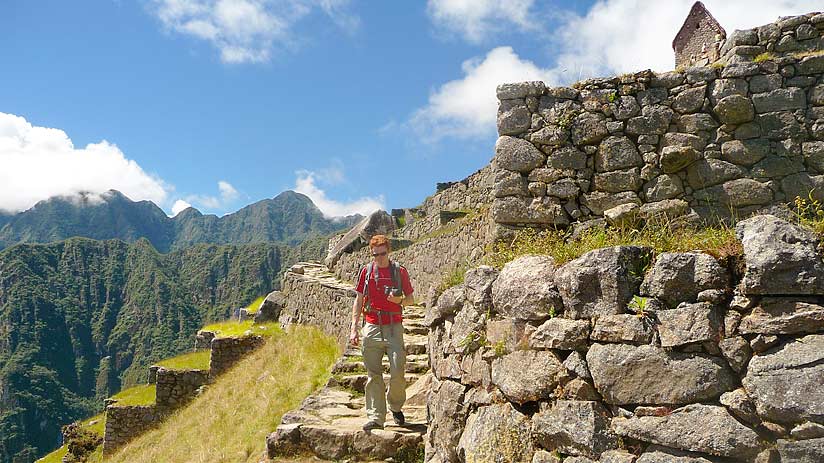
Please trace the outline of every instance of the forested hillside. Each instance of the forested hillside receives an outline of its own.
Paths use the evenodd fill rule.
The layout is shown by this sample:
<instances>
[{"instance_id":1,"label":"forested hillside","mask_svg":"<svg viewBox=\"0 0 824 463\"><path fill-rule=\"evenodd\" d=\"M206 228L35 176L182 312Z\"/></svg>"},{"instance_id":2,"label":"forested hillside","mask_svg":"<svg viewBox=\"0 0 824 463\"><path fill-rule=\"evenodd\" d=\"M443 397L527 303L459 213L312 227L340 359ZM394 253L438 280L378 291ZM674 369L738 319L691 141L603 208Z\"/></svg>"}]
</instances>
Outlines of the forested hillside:
<instances>
[{"instance_id":1,"label":"forested hillside","mask_svg":"<svg viewBox=\"0 0 824 463\"><path fill-rule=\"evenodd\" d=\"M195 331L206 322L227 317L232 308L241 306L277 287L281 270L301 258L321 258L326 249L323 239L308 240L296 248L270 243L239 245L198 245L166 254L159 253L146 238L130 244L118 240L100 241L77 238L52 244L15 246L0 252L0 462L27 462L58 445L60 426L103 409L101 399L127 385L142 381L149 363L190 349Z\"/></svg>"}]
</instances>

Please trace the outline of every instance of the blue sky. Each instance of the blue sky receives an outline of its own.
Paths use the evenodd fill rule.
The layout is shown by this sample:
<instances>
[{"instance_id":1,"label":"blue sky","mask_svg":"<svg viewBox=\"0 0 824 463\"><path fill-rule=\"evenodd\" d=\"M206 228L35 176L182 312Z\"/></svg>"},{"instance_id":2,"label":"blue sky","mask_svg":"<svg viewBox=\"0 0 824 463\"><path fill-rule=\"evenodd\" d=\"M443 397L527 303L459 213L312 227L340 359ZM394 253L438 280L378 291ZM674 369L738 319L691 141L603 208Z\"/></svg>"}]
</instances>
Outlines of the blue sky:
<instances>
[{"instance_id":1,"label":"blue sky","mask_svg":"<svg viewBox=\"0 0 824 463\"><path fill-rule=\"evenodd\" d=\"M152 199L170 214L185 203L219 216L290 188L305 192L329 215L417 205L434 190L436 182L459 180L490 162L495 139L495 85L504 81L541 79L558 86L586 77L651 68L661 70L672 68L671 41L692 3L686 0L662 2L631 0L582 1L480 0L378 1L314 0L101 0L90 2L7 0L0 7L0 210L20 211L49 196L118 188L133 199ZM814 1L705 1L727 31L772 22L779 15L800 14L817 9Z\"/></svg>"}]
</instances>

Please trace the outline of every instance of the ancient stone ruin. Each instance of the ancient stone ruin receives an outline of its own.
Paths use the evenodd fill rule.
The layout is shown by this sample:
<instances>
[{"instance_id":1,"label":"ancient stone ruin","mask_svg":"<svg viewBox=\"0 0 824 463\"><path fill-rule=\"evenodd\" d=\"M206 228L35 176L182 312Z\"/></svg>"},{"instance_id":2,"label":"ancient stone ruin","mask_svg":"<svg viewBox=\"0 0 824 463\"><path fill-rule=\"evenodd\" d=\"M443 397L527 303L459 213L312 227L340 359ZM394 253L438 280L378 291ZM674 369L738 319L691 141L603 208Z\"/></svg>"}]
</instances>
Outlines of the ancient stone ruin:
<instances>
[{"instance_id":1,"label":"ancient stone ruin","mask_svg":"<svg viewBox=\"0 0 824 463\"><path fill-rule=\"evenodd\" d=\"M681 67L704 66L716 61L720 55L720 50L726 38L726 33L724 29L700 1L693 5L682 26L673 40L672 47L675 53L675 68Z\"/></svg>"}]
</instances>

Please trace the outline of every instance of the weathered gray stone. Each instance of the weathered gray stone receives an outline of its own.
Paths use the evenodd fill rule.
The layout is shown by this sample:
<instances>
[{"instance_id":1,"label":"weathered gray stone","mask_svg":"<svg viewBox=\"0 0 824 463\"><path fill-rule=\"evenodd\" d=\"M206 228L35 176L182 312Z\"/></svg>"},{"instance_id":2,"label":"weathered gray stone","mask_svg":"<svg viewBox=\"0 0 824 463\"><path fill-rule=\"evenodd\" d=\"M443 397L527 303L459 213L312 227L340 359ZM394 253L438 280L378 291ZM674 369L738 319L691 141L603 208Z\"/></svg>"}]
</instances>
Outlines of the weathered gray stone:
<instances>
[{"instance_id":1,"label":"weathered gray stone","mask_svg":"<svg viewBox=\"0 0 824 463\"><path fill-rule=\"evenodd\" d=\"M578 196L581 190L575 180L566 178L568 179L562 179L547 185L546 188L546 195L562 198L574 198Z\"/></svg>"},{"instance_id":2,"label":"weathered gray stone","mask_svg":"<svg viewBox=\"0 0 824 463\"><path fill-rule=\"evenodd\" d=\"M801 137L804 133L804 129L795 118L792 112L783 111L760 114L756 117L756 121L759 125L761 130L762 136L774 140L781 140L790 138L797 139Z\"/></svg>"},{"instance_id":3,"label":"weathered gray stone","mask_svg":"<svg viewBox=\"0 0 824 463\"><path fill-rule=\"evenodd\" d=\"M749 85L749 89L751 93L762 93L771 91L781 87L783 82L783 78L780 74L774 73L776 74L756 75L750 78Z\"/></svg>"},{"instance_id":4,"label":"weathered gray stone","mask_svg":"<svg viewBox=\"0 0 824 463\"><path fill-rule=\"evenodd\" d=\"M550 184L560 179L574 176L574 171L570 170L564 170L549 168L538 168L531 171L528 176L528 180L531 182L543 182L547 184Z\"/></svg>"},{"instance_id":5,"label":"weathered gray stone","mask_svg":"<svg viewBox=\"0 0 824 463\"><path fill-rule=\"evenodd\" d=\"M513 352L503 357L495 359L492 364L492 381L510 401L520 404L533 401L549 398L559 383L567 375L566 370L556 355L550 351L521 350Z\"/></svg>"},{"instance_id":6,"label":"weathered gray stone","mask_svg":"<svg viewBox=\"0 0 824 463\"><path fill-rule=\"evenodd\" d=\"M786 343L778 349L765 354L753 357L749 364L746 375L742 381L744 388L755 403L760 417L779 423L797 423L807 420L821 422L824 418L824 390L821 386L824 382L824 335L811 335Z\"/></svg>"},{"instance_id":7,"label":"weathered gray stone","mask_svg":"<svg viewBox=\"0 0 824 463\"><path fill-rule=\"evenodd\" d=\"M449 338L444 347L444 352L448 354L469 352L477 348L479 343L480 333L484 332L484 327L486 320L486 313L483 309L479 310L472 304L465 304L455 317L449 333Z\"/></svg>"},{"instance_id":8,"label":"weathered gray stone","mask_svg":"<svg viewBox=\"0 0 824 463\"><path fill-rule=\"evenodd\" d=\"M652 444L648 446L644 453L639 456L635 463L715 463L714 461L706 458L699 454L660 446Z\"/></svg>"},{"instance_id":9,"label":"weathered gray stone","mask_svg":"<svg viewBox=\"0 0 824 463\"><path fill-rule=\"evenodd\" d=\"M810 422L805 422L794 427L791 431L791 436L795 439L799 440L820 438L824 436L824 425Z\"/></svg>"},{"instance_id":10,"label":"weathered gray stone","mask_svg":"<svg viewBox=\"0 0 824 463\"><path fill-rule=\"evenodd\" d=\"M739 165L750 166L756 163L768 155L770 150L769 141L756 139L754 140L734 140L723 143L721 147L722 153L723 160Z\"/></svg>"},{"instance_id":11,"label":"weathered gray stone","mask_svg":"<svg viewBox=\"0 0 824 463\"><path fill-rule=\"evenodd\" d=\"M286 299L281 291L274 291L269 293L260 306L254 317L255 323L259 323L277 320L282 310L286 305Z\"/></svg>"},{"instance_id":12,"label":"weathered gray stone","mask_svg":"<svg viewBox=\"0 0 824 463\"><path fill-rule=\"evenodd\" d=\"M561 312L562 306L562 301L554 283L556 268L554 261L551 257L530 255L517 258L505 265L492 286L492 298L496 312L505 316L519 320L542 320L548 318L552 312Z\"/></svg>"},{"instance_id":13,"label":"weathered gray stone","mask_svg":"<svg viewBox=\"0 0 824 463\"><path fill-rule=\"evenodd\" d=\"M556 169L582 169L586 167L587 155L583 152L573 147L563 147L552 151L547 160L547 166Z\"/></svg>"},{"instance_id":14,"label":"weathered gray stone","mask_svg":"<svg viewBox=\"0 0 824 463\"><path fill-rule=\"evenodd\" d=\"M508 318L492 320L487 322L486 329L486 341L498 351L502 349L504 353L507 353L528 348L528 343L529 337L536 328L523 321L516 320Z\"/></svg>"},{"instance_id":15,"label":"weathered gray stone","mask_svg":"<svg viewBox=\"0 0 824 463\"><path fill-rule=\"evenodd\" d=\"M743 293L749 295L760 295L821 294L824 289L824 263L817 252L817 241L812 233L775 216L761 215L742 221L736 227L736 235L743 245L745 260L745 271L741 284Z\"/></svg>"},{"instance_id":16,"label":"weathered gray stone","mask_svg":"<svg viewBox=\"0 0 824 463\"><path fill-rule=\"evenodd\" d=\"M431 419L428 425L428 438L434 450L444 462L458 462L459 460L456 450L457 445L461 436L468 413L467 407L464 403L464 396L466 387L456 382L447 380L439 382L436 389L430 392L427 405Z\"/></svg>"},{"instance_id":17,"label":"weathered gray stone","mask_svg":"<svg viewBox=\"0 0 824 463\"><path fill-rule=\"evenodd\" d=\"M701 154L693 148L689 146L666 146L661 150L660 161L661 169L666 173L675 173L689 166L701 158Z\"/></svg>"},{"instance_id":18,"label":"weathered gray stone","mask_svg":"<svg viewBox=\"0 0 824 463\"><path fill-rule=\"evenodd\" d=\"M456 285L444 290L438 298L437 303L433 306L427 308L427 312L425 316L424 322L427 326L431 326L436 322L447 316L455 314L462 308L464 300L464 289L463 285Z\"/></svg>"},{"instance_id":19,"label":"weathered gray stone","mask_svg":"<svg viewBox=\"0 0 824 463\"><path fill-rule=\"evenodd\" d=\"M624 170L618 170L595 174L593 180L594 190L616 193L626 191L636 191L641 187L642 181L640 174L640 170L636 168Z\"/></svg>"},{"instance_id":20,"label":"weathered gray stone","mask_svg":"<svg viewBox=\"0 0 824 463\"><path fill-rule=\"evenodd\" d=\"M556 147L562 146L567 142L568 132L562 128L556 125L548 125L530 134L528 137L530 141L534 143Z\"/></svg>"},{"instance_id":21,"label":"weathered gray stone","mask_svg":"<svg viewBox=\"0 0 824 463\"><path fill-rule=\"evenodd\" d=\"M698 86L700 87L690 88L683 91L676 96L673 103L673 109L678 112L683 114L688 113L692 113L700 110L704 102L706 91L706 86Z\"/></svg>"},{"instance_id":22,"label":"weathered gray stone","mask_svg":"<svg viewBox=\"0 0 824 463\"><path fill-rule=\"evenodd\" d=\"M713 130L718 127L718 124L711 115L704 113L698 113L694 114L683 115L679 118L678 125L679 131L693 134L700 132Z\"/></svg>"},{"instance_id":23,"label":"weathered gray stone","mask_svg":"<svg viewBox=\"0 0 824 463\"><path fill-rule=\"evenodd\" d=\"M723 360L702 354L690 354L666 351L660 348L648 345L634 346L623 344L594 344L587 353L586 358L596 388L607 403L620 405L627 404L683 404L715 399L722 393L733 388L736 378Z\"/></svg>"},{"instance_id":24,"label":"weathered gray stone","mask_svg":"<svg viewBox=\"0 0 824 463\"><path fill-rule=\"evenodd\" d=\"M690 186L694 189L700 189L719 184L729 180L745 176L747 172L745 168L717 159L704 159L690 165L687 172L687 179Z\"/></svg>"},{"instance_id":25,"label":"weathered gray stone","mask_svg":"<svg viewBox=\"0 0 824 463\"><path fill-rule=\"evenodd\" d=\"M696 404L677 409L667 416L657 417L652 416L636 418L614 418L611 426L618 435L679 449L694 451L720 456L742 458L752 458L763 448L758 435L751 429L739 423L722 407Z\"/></svg>"},{"instance_id":26,"label":"weathered gray stone","mask_svg":"<svg viewBox=\"0 0 824 463\"><path fill-rule=\"evenodd\" d=\"M759 334L754 338L750 341L750 345L753 351L757 354L763 353L775 346L779 343L779 338L774 335L769 335Z\"/></svg>"},{"instance_id":27,"label":"weathered gray stone","mask_svg":"<svg viewBox=\"0 0 824 463\"><path fill-rule=\"evenodd\" d=\"M710 103L714 106L723 98L733 95L739 95L746 96L748 91L748 84L746 80L742 79L716 79L710 85Z\"/></svg>"},{"instance_id":28,"label":"weathered gray stone","mask_svg":"<svg viewBox=\"0 0 824 463\"><path fill-rule=\"evenodd\" d=\"M630 203L640 205L642 202L635 192L624 192L613 194L602 192L593 192L584 195L582 203L587 207L596 215L603 215L604 211L611 209L619 205Z\"/></svg>"},{"instance_id":29,"label":"weathered gray stone","mask_svg":"<svg viewBox=\"0 0 824 463\"><path fill-rule=\"evenodd\" d=\"M587 348L587 342L590 332L590 322L587 320L573 320L556 317L548 320L541 325L537 329L530 337L529 342L529 346L534 349L584 350Z\"/></svg>"},{"instance_id":30,"label":"weathered gray stone","mask_svg":"<svg viewBox=\"0 0 824 463\"><path fill-rule=\"evenodd\" d=\"M778 440L776 447L781 463L819 463L824 461L824 438L813 439L798 441L797 442L786 440Z\"/></svg>"},{"instance_id":31,"label":"weathered gray stone","mask_svg":"<svg viewBox=\"0 0 824 463\"><path fill-rule=\"evenodd\" d=\"M534 454L531 463L563 463L560 457L553 453L551 453L545 450L537 450Z\"/></svg>"},{"instance_id":32,"label":"weathered gray stone","mask_svg":"<svg viewBox=\"0 0 824 463\"><path fill-rule=\"evenodd\" d=\"M528 183L527 178L517 172L504 169L496 169L495 174L493 190L492 192L495 197L516 196L529 196Z\"/></svg>"},{"instance_id":33,"label":"weathered gray stone","mask_svg":"<svg viewBox=\"0 0 824 463\"><path fill-rule=\"evenodd\" d=\"M530 435L530 425L529 418L516 410L510 403L480 407L466 419L466 425L457 447L457 452L462 461L470 462L505 461L513 462L530 461L534 452Z\"/></svg>"},{"instance_id":34,"label":"weathered gray stone","mask_svg":"<svg viewBox=\"0 0 824 463\"><path fill-rule=\"evenodd\" d=\"M593 401L580 401L558 400L550 410L534 415L532 421L532 433L538 444L545 448L554 449L564 454L584 456L596 459L605 451L617 448L617 437L610 429L610 414L601 403Z\"/></svg>"},{"instance_id":35,"label":"weathered gray stone","mask_svg":"<svg viewBox=\"0 0 824 463\"><path fill-rule=\"evenodd\" d=\"M754 117L753 103L745 97L740 95L730 95L719 100L715 106L714 110L722 124L730 124L735 125L747 122L752 121Z\"/></svg>"},{"instance_id":36,"label":"weathered gray stone","mask_svg":"<svg viewBox=\"0 0 824 463\"><path fill-rule=\"evenodd\" d=\"M666 174L662 174L652 179L643 186L644 194L647 200L652 202L675 198L683 194L684 191L682 182L678 176Z\"/></svg>"},{"instance_id":37,"label":"weathered gray stone","mask_svg":"<svg viewBox=\"0 0 824 463\"><path fill-rule=\"evenodd\" d=\"M549 197L537 198L530 198L510 196L502 198L494 198L491 210L493 220L498 223L507 224L544 224L565 225L569 224L569 218L562 206Z\"/></svg>"},{"instance_id":38,"label":"weathered gray stone","mask_svg":"<svg viewBox=\"0 0 824 463\"><path fill-rule=\"evenodd\" d=\"M755 406L747 395L746 391L742 387L738 389L722 394L719 400L722 405L726 406L731 413L746 423L752 426L757 426L761 421L756 413Z\"/></svg>"},{"instance_id":39,"label":"weathered gray stone","mask_svg":"<svg viewBox=\"0 0 824 463\"><path fill-rule=\"evenodd\" d=\"M542 96L546 90L544 82L540 81L532 81L530 82L508 83L498 85L496 89L497 98L500 100L515 99L520 99L529 96Z\"/></svg>"},{"instance_id":40,"label":"weathered gray stone","mask_svg":"<svg viewBox=\"0 0 824 463\"><path fill-rule=\"evenodd\" d=\"M477 308L485 309L492 304L492 291L493 285L499 274L493 267L486 265L482 265L470 269L465 272L463 286L465 300Z\"/></svg>"},{"instance_id":41,"label":"weathered gray stone","mask_svg":"<svg viewBox=\"0 0 824 463\"><path fill-rule=\"evenodd\" d=\"M817 74L824 73L824 56L812 56L804 58L799 62L797 67L799 74L809 75L810 74Z\"/></svg>"},{"instance_id":42,"label":"weathered gray stone","mask_svg":"<svg viewBox=\"0 0 824 463\"><path fill-rule=\"evenodd\" d=\"M600 117L592 113L583 113L575 118L572 123L571 132L572 142L576 145L584 145L597 144L609 134L603 117Z\"/></svg>"},{"instance_id":43,"label":"weathered gray stone","mask_svg":"<svg viewBox=\"0 0 824 463\"><path fill-rule=\"evenodd\" d=\"M648 249L632 246L619 246L591 251L561 267L556 273L555 281L564 303L566 317L572 318L586 318L619 313L623 313L628 302L637 291L640 281L640 272Z\"/></svg>"},{"instance_id":44,"label":"weathered gray stone","mask_svg":"<svg viewBox=\"0 0 824 463\"><path fill-rule=\"evenodd\" d=\"M592 379L586 363L586 361L583 353L576 351L572 351L562 364L568 371L573 373L580 378L588 380Z\"/></svg>"},{"instance_id":45,"label":"weathered gray stone","mask_svg":"<svg viewBox=\"0 0 824 463\"><path fill-rule=\"evenodd\" d=\"M666 132L673 115L673 111L665 106L655 105L644 107L642 111L644 115L631 118L627 121L626 128L626 132L633 135L648 134L662 134Z\"/></svg>"},{"instance_id":46,"label":"weathered gray stone","mask_svg":"<svg viewBox=\"0 0 824 463\"><path fill-rule=\"evenodd\" d=\"M595 167L598 172L604 172L643 166L643 161L634 144L627 137L611 136L605 139L599 144L597 153L595 159Z\"/></svg>"},{"instance_id":47,"label":"weathered gray stone","mask_svg":"<svg viewBox=\"0 0 824 463\"><path fill-rule=\"evenodd\" d=\"M595 324L590 335L591 340L605 342L627 342L648 344L652 339L653 333L652 325L649 319L632 314L617 314L613 315L605 315L596 319Z\"/></svg>"},{"instance_id":48,"label":"weathered gray stone","mask_svg":"<svg viewBox=\"0 0 824 463\"><path fill-rule=\"evenodd\" d=\"M722 185L710 187L700 190L694 192L694 198L706 204L720 204L725 206L740 207L767 204L773 200L773 194L768 185L748 178L741 178L726 182Z\"/></svg>"},{"instance_id":49,"label":"weathered gray stone","mask_svg":"<svg viewBox=\"0 0 824 463\"><path fill-rule=\"evenodd\" d=\"M614 227L619 228L634 227L637 223L639 217L640 209L638 205L631 203L619 205L604 211L603 215L607 222Z\"/></svg>"},{"instance_id":50,"label":"weathered gray stone","mask_svg":"<svg viewBox=\"0 0 824 463\"><path fill-rule=\"evenodd\" d=\"M383 210L379 210L374 212L362 220L345 234L334 246L330 247L324 262L327 267L331 268L339 259L342 254L346 252L352 252L368 244L372 236L379 234L390 234L395 228L395 221L393 217Z\"/></svg>"},{"instance_id":51,"label":"weathered gray stone","mask_svg":"<svg viewBox=\"0 0 824 463\"><path fill-rule=\"evenodd\" d=\"M687 146L691 147L697 151L703 151L707 145L706 140L698 136L691 134L675 132L668 132L661 137L661 147L674 146Z\"/></svg>"},{"instance_id":52,"label":"weathered gray stone","mask_svg":"<svg viewBox=\"0 0 824 463\"><path fill-rule=\"evenodd\" d=\"M744 372L749 361L752 356L752 350L749 343L744 337L737 336L720 340L718 345L724 358L726 359L730 366L736 373L740 373Z\"/></svg>"},{"instance_id":53,"label":"weathered gray stone","mask_svg":"<svg viewBox=\"0 0 824 463\"><path fill-rule=\"evenodd\" d=\"M816 172L820 173L824 173L824 142L820 141L816 141L812 142L806 142L802 143L802 151L806 164Z\"/></svg>"},{"instance_id":54,"label":"weathered gray stone","mask_svg":"<svg viewBox=\"0 0 824 463\"><path fill-rule=\"evenodd\" d=\"M721 336L721 329L719 317L710 303L697 303L693 304L683 303L674 309L660 311L656 313L659 323L658 330L662 347L674 347L696 342L717 341Z\"/></svg>"},{"instance_id":55,"label":"weathered gray stone","mask_svg":"<svg viewBox=\"0 0 824 463\"><path fill-rule=\"evenodd\" d=\"M790 158L774 155L769 155L750 168L750 177L757 179L770 179L794 174L805 170L802 162L797 158Z\"/></svg>"},{"instance_id":56,"label":"weathered gray stone","mask_svg":"<svg viewBox=\"0 0 824 463\"><path fill-rule=\"evenodd\" d=\"M637 98L642 107L647 106L658 104L667 98L668 92L666 88L658 87L654 87L649 89L638 92Z\"/></svg>"},{"instance_id":57,"label":"weathered gray stone","mask_svg":"<svg viewBox=\"0 0 824 463\"><path fill-rule=\"evenodd\" d=\"M499 168L524 173L528 173L532 170L543 165L546 160L545 155L533 145L527 141L522 139L508 136L502 136L498 138L495 147L495 156L492 162Z\"/></svg>"},{"instance_id":58,"label":"weathered gray stone","mask_svg":"<svg viewBox=\"0 0 824 463\"><path fill-rule=\"evenodd\" d=\"M803 334L824 331L824 306L819 305L817 299L806 299L779 297L764 297L749 315L744 316L738 330L743 334L771 334L775 335L788 334Z\"/></svg>"},{"instance_id":59,"label":"weathered gray stone","mask_svg":"<svg viewBox=\"0 0 824 463\"><path fill-rule=\"evenodd\" d=\"M668 253L659 254L651 269L645 276L640 289L642 295L655 297L663 301L670 307L675 307L682 302L694 302L701 291L712 289L725 289L729 281L729 274L712 256L702 253Z\"/></svg>"},{"instance_id":60,"label":"weathered gray stone","mask_svg":"<svg viewBox=\"0 0 824 463\"><path fill-rule=\"evenodd\" d=\"M531 115L527 107L522 100L505 100L500 103L498 111L497 120L498 133L501 135L516 135L527 131L531 125Z\"/></svg>"}]
</instances>

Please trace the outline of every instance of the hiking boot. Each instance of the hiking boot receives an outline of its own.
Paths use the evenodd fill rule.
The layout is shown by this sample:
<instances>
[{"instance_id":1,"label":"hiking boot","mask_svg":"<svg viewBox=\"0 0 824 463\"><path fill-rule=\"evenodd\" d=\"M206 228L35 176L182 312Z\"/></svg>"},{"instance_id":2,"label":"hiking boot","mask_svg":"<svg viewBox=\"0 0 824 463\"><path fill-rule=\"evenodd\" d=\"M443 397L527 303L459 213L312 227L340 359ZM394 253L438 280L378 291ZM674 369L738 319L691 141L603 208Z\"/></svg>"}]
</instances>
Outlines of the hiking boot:
<instances>
[{"instance_id":1,"label":"hiking boot","mask_svg":"<svg viewBox=\"0 0 824 463\"><path fill-rule=\"evenodd\" d=\"M398 411L396 412L392 411L392 416L396 425L401 426L405 425L405 419L404 415L402 411Z\"/></svg>"},{"instance_id":2,"label":"hiking boot","mask_svg":"<svg viewBox=\"0 0 824 463\"><path fill-rule=\"evenodd\" d=\"M363 430L368 432L369 431L375 429L383 429L383 425L380 424L373 420L369 421L363 425Z\"/></svg>"}]
</instances>

